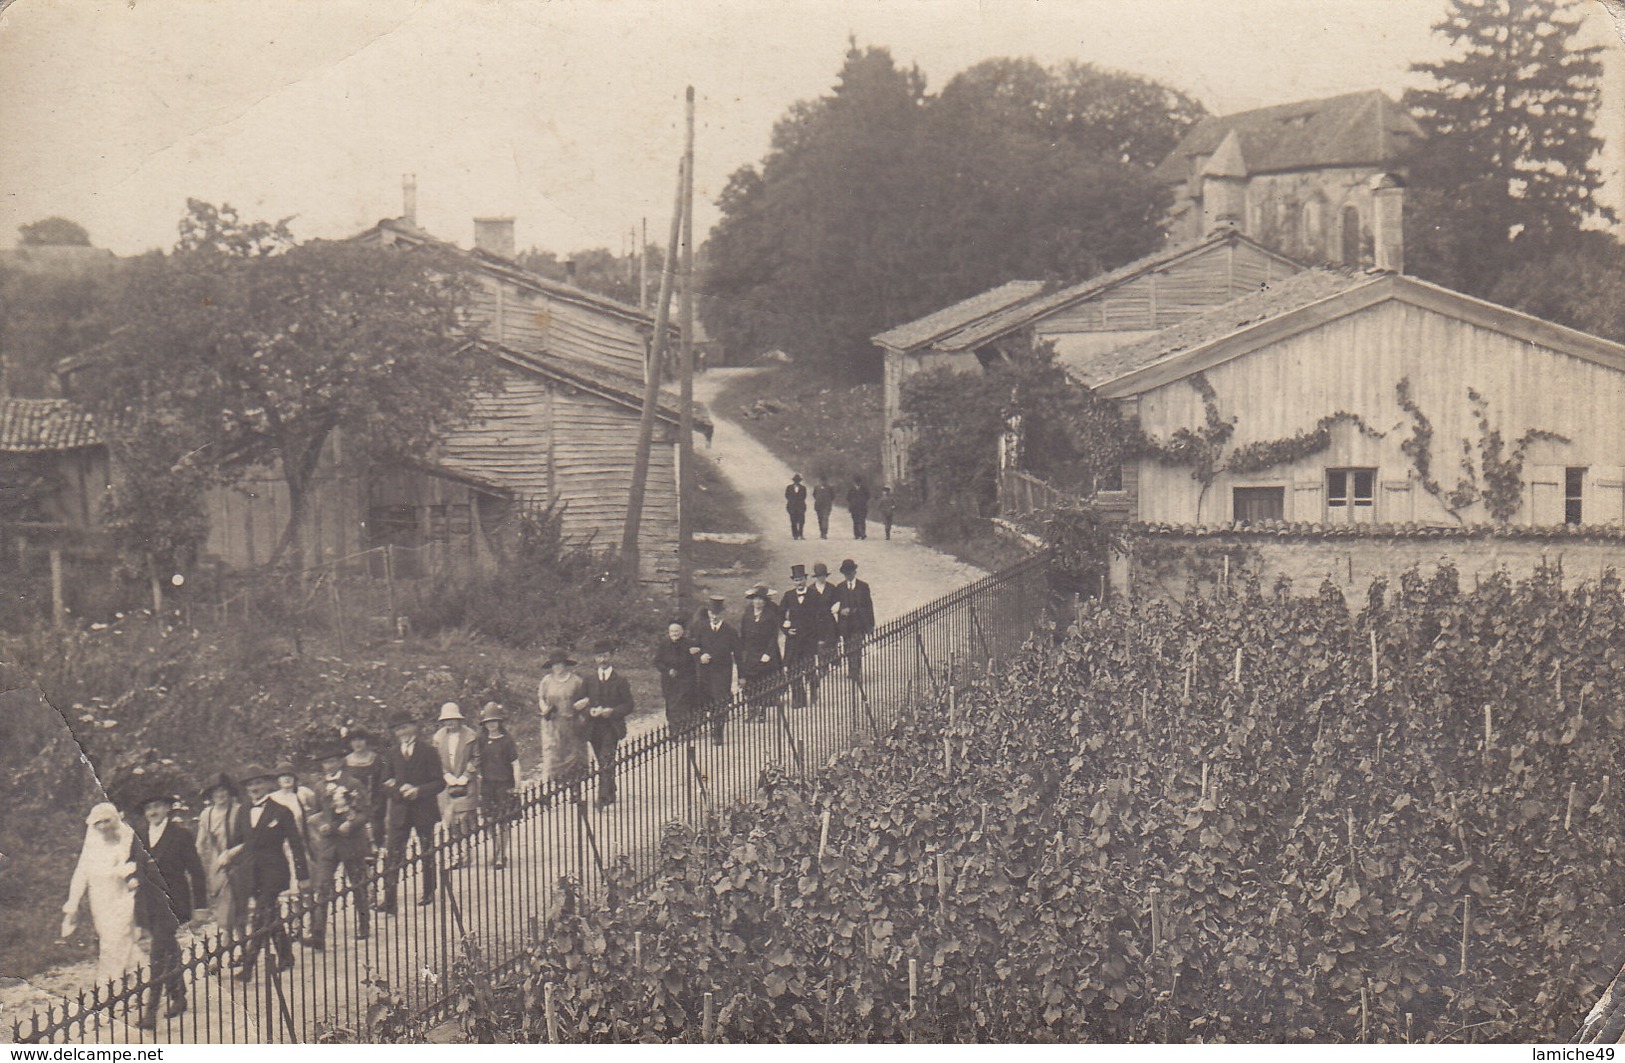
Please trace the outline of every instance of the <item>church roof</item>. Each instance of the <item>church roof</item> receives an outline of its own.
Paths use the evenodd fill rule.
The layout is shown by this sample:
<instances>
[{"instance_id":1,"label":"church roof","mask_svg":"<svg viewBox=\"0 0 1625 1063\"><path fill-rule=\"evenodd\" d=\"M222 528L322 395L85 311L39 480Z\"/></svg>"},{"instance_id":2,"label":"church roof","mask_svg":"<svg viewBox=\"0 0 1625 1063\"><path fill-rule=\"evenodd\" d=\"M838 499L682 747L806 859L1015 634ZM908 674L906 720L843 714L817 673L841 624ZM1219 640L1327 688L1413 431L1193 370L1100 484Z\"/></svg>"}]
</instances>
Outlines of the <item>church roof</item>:
<instances>
[{"instance_id":1,"label":"church roof","mask_svg":"<svg viewBox=\"0 0 1625 1063\"><path fill-rule=\"evenodd\" d=\"M1423 133L1414 120L1378 89L1327 98L1289 103L1202 120L1154 171L1155 179L1169 185L1191 178L1193 159L1213 156L1233 133L1244 169L1236 175L1234 158L1226 158L1223 170L1236 176L1323 167L1385 164L1400 155Z\"/></svg>"}]
</instances>

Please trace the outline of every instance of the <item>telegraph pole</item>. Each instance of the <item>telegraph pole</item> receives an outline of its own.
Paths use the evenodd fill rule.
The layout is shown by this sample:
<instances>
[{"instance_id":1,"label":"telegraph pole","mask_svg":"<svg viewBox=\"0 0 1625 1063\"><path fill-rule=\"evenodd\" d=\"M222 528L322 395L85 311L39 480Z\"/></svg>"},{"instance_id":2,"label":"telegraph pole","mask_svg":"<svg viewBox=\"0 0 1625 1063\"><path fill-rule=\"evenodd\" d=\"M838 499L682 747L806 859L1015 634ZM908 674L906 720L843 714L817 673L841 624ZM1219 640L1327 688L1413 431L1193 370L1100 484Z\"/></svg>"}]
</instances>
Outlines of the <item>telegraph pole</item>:
<instances>
[{"instance_id":1,"label":"telegraph pole","mask_svg":"<svg viewBox=\"0 0 1625 1063\"><path fill-rule=\"evenodd\" d=\"M686 144L684 174L683 220L681 247L682 295L680 322L681 382L680 387L678 560L679 564L679 598L685 602L693 595L692 539L692 513L695 491L693 432L693 380L695 361L693 338L693 304L694 300L693 237L694 134L695 114L694 89L689 85L686 96Z\"/></svg>"}]
</instances>

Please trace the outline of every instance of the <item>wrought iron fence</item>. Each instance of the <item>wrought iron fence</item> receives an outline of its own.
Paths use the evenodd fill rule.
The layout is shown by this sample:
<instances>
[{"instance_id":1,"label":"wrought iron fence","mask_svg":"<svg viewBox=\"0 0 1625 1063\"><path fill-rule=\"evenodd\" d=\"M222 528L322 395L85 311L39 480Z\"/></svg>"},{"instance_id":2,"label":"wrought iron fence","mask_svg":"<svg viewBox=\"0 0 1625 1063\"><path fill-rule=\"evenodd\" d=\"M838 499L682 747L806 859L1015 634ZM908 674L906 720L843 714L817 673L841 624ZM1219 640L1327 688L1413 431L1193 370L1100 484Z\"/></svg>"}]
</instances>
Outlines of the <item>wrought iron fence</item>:
<instances>
[{"instance_id":1,"label":"wrought iron fence","mask_svg":"<svg viewBox=\"0 0 1625 1063\"><path fill-rule=\"evenodd\" d=\"M403 1003L419 1015L434 1017L451 1003L449 975L455 965L492 977L510 966L537 937L567 878L587 895L604 896L617 861L625 861L638 885L651 884L658 870L660 844L671 822L698 822L708 811L754 794L766 768L811 773L834 754L882 731L906 707L941 690L955 675L979 671L1017 651L1044 614L1050 597L1048 555L1039 554L887 623L859 645L845 646L802 671L754 684L675 728L664 727L622 745L612 760L618 798L599 803L608 770L523 788L515 807L458 839L441 834L428 849L375 860L360 881L346 881L332 898L287 900L273 924L249 935L217 935L190 942L168 979L146 966L12 1024L16 1042L311 1042L341 1030L369 1040L380 1002ZM176 977L185 988L186 1010L170 1016L165 988ZM293 944L312 930L319 913L327 925L323 949ZM378 910L393 897L393 913Z\"/></svg>"}]
</instances>

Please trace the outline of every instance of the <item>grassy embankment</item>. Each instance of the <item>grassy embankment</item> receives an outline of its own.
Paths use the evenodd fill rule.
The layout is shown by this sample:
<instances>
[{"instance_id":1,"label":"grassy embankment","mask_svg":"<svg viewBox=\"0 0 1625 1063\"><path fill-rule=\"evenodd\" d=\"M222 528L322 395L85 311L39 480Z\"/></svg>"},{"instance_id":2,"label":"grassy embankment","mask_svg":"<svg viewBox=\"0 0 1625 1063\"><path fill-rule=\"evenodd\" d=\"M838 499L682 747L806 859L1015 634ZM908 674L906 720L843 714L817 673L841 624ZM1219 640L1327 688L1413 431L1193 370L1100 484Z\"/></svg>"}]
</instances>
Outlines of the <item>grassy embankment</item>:
<instances>
[{"instance_id":1,"label":"grassy embankment","mask_svg":"<svg viewBox=\"0 0 1625 1063\"><path fill-rule=\"evenodd\" d=\"M880 384L839 385L800 367L775 367L735 378L720 388L712 405L719 416L730 418L810 482L827 475L841 497L854 475L861 475L870 486L882 484L883 398ZM915 527L919 541L991 572L1018 561L1026 551L997 536L990 520L959 517L949 518L905 493L899 497L897 524Z\"/></svg>"}]
</instances>

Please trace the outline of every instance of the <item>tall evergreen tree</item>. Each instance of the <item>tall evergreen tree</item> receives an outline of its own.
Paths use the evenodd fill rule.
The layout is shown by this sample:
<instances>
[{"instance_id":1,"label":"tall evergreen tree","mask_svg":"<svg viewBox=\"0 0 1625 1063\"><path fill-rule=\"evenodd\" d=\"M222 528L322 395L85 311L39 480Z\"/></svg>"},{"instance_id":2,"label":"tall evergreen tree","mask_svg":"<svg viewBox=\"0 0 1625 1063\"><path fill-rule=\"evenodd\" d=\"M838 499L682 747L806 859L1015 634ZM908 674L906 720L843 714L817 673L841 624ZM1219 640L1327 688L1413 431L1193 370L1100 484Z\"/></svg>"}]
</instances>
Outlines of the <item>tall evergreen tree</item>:
<instances>
[{"instance_id":1,"label":"tall evergreen tree","mask_svg":"<svg viewBox=\"0 0 1625 1063\"><path fill-rule=\"evenodd\" d=\"M1415 64L1412 70L1428 75L1432 84L1407 93L1404 101L1428 135L1410 161L1413 192L1408 210L1410 268L1420 275L1474 294L1487 295L1514 259L1551 252L1574 238L1589 220L1610 214L1595 198L1603 179L1594 163L1602 143L1592 130L1603 75L1598 46L1579 46L1580 17L1574 0L1454 0L1435 30L1450 40L1455 54L1439 62Z\"/></svg>"}]
</instances>

